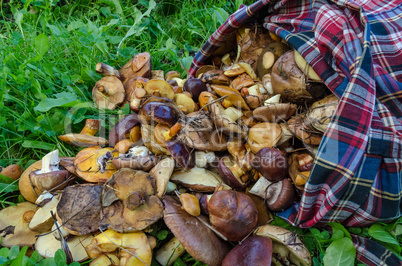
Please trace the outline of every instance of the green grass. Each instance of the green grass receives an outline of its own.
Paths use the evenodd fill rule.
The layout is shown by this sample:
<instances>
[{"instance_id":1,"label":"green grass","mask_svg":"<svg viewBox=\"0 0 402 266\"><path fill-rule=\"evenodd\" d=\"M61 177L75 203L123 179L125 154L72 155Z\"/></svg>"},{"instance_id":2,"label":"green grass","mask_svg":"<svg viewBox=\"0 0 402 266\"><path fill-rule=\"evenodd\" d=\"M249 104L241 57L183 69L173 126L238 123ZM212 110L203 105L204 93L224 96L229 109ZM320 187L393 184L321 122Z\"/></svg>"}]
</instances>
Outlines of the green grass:
<instances>
[{"instance_id":1,"label":"green grass","mask_svg":"<svg viewBox=\"0 0 402 266\"><path fill-rule=\"evenodd\" d=\"M106 132L119 116L128 110L100 112L93 105L91 94L92 88L100 76L94 71L96 63L101 61L117 68L123 65L136 53L147 51L152 55L153 69L178 70L185 76L185 71L181 68L181 64L188 68L193 56L218 26L245 1L202 0L204 1L176 0L151 2L143 0L138 1L105 0L89 1L90 0L64 1L35 0L15 1L0 0L0 99L0 165L5 166L16 163L26 167L53 149L59 149L61 156L75 156L78 150L59 141L57 136L71 129L72 132L80 131L86 118L103 118ZM339 256L334 249L327 248L333 243L340 244L348 243L348 232L353 232L379 241L397 253L401 253L402 220L390 225L379 224L369 228L345 228L335 224L323 229L296 229L277 218L278 224L296 231L314 256L314 265L322 265L324 257ZM18 186L0 175L0 209L23 199L18 194ZM8 249L0 249L0 260L4 263L27 261L24 255L26 250ZM163 226L156 228L155 235L162 244L167 235ZM191 261L191 257L185 256L176 265ZM64 257L59 253L57 260L62 261ZM128 2L138 3L133 5Z\"/></svg>"}]
</instances>

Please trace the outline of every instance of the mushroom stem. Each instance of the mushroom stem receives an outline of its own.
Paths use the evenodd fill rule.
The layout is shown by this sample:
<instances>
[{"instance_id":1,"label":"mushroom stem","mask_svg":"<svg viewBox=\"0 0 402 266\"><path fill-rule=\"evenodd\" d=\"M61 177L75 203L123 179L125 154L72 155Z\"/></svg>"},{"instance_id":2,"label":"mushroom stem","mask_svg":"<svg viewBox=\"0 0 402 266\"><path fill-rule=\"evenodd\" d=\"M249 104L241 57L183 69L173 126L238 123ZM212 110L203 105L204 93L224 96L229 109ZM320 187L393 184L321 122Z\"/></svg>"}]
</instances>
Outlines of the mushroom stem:
<instances>
[{"instance_id":1,"label":"mushroom stem","mask_svg":"<svg viewBox=\"0 0 402 266\"><path fill-rule=\"evenodd\" d=\"M100 62L96 64L96 71L104 76L115 76L120 79L121 77L119 71L114 68L113 67L101 62Z\"/></svg>"},{"instance_id":2,"label":"mushroom stem","mask_svg":"<svg viewBox=\"0 0 402 266\"><path fill-rule=\"evenodd\" d=\"M98 89L98 91L104 94L107 94L108 93L106 88L103 86L99 86Z\"/></svg>"},{"instance_id":3,"label":"mushroom stem","mask_svg":"<svg viewBox=\"0 0 402 266\"><path fill-rule=\"evenodd\" d=\"M55 169L59 170L58 169L59 161L59 152L58 150L54 150L46 155L42 158L42 167L40 173L47 173L52 171Z\"/></svg>"},{"instance_id":4,"label":"mushroom stem","mask_svg":"<svg viewBox=\"0 0 402 266\"><path fill-rule=\"evenodd\" d=\"M81 131L80 134L88 135L89 136L93 136L96 134L99 129L100 125L100 120L94 119L87 119L84 127Z\"/></svg>"}]
</instances>

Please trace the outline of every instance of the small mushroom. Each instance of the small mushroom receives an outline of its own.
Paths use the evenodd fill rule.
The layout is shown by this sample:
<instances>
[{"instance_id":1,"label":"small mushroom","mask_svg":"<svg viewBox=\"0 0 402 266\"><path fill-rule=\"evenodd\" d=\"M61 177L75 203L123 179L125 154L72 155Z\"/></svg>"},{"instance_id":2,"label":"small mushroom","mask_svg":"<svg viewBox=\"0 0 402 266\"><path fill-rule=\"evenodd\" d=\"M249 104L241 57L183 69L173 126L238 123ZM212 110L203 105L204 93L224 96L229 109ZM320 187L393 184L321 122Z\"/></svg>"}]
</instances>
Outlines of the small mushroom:
<instances>
[{"instance_id":1,"label":"small mushroom","mask_svg":"<svg viewBox=\"0 0 402 266\"><path fill-rule=\"evenodd\" d=\"M271 43L266 47L264 49L261 53L258 59L257 66L257 73L259 78L262 79L262 78L265 74L270 73L274 64L283 54L289 50L289 46L286 44L282 42L274 42L272 43Z\"/></svg>"},{"instance_id":2,"label":"small mushroom","mask_svg":"<svg viewBox=\"0 0 402 266\"><path fill-rule=\"evenodd\" d=\"M2 171L0 168L0 175L2 175L10 178L14 180L15 180L19 179L22 174L24 171L24 170L20 165L16 164L12 164L2 169Z\"/></svg>"},{"instance_id":3,"label":"small mushroom","mask_svg":"<svg viewBox=\"0 0 402 266\"><path fill-rule=\"evenodd\" d=\"M150 80L145 84L144 88L147 94L149 95L153 95L159 97L163 97L171 99L175 98L174 97L174 92L172 87L168 82L161 79L152 79L154 80Z\"/></svg>"},{"instance_id":4,"label":"small mushroom","mask_svg":"<svg viewBox=\"0 0 402 266\"><path fill-rule=\"evenodd\" d=\"M36 162L26 169L19 179L19 188L21 193L25 199L33 203L35 202L38 197L43 191L47 190L58 189L62 189L68 185L71 180L72 182L74 178L69 179L69 172L59 167L59 163L58 150L56 150L44 156L41 161Z\"/></svg>"},{"instance_id":5,"label":"small mushroom","mask_svg":"<svg viewBox=\"0 0 402 266\"><path fill-rule=\"evenodd\" d=\"M158 123L170 126L170 127L174 125L178 120L181 113L180 108L171 101L166 102L146 102L139 112L138 117L142 124L152 125L152 123Z\"/></svg>"},{"instance_id":6,"label":"small mushroom","mask_svg":"<svg viewBox=\"0 0 402 266\"><path fill-rule=\"evenodd\" d=\"M250 110L249 106L247 104L244 100L243 98L238 91L227 86L221 85L211 85L211 87L218 95L222 97L227 96L227 100L233 104L235 106L244 110Z\"/></svg>"},{"instance_id":7,"label":"small mushroom","mask_svg":"<svg viewBox=\"0 0 402 266\"><path fill-rule=\"evenodd\" d=\"M78 134L73 133L69 133L64 135L58 136L59 139L63 141L72 145L82 147L99 146L103 146L108 144L108 140L102 137L94 136L98 131L100 126L100 120L92 119L87 119L84 127L80 133Z\"/></svg>"},{"instance_id":8,"label":"small mushroom","mask_svg":"<svg viewBox=\"0 0 402 266\"><path fill-rule=\"evenodd\" d=\"M24 219L24 214L30 214L34 213L36 209L36 205L32 203L28 202L23 202L13 206L7 207L0 211L0 228L1 246L6 247L11 247L15 245L21 246L27 246L31 247L35 243L36 239L37 232L31 231L28 226L29 222L29 219Z\"/></svg>"},{"instance_id":9,"label":"small mushroom","mask_svg":"<svg viewBox=\"0 0 402 266\"><path fill-rule=\"evenodd\" d=\"M156 194L160 199L164 195L167 189L168 183L172 174L174 170L174 160L171 158L166 158L162 160L154 167L149 172L152 177L155 178L156 184Z\"/></svg>"},{"instance_id":10,"label":"small mushroom","mask_svg":"<svg viewBox=\"0 0 402 266\"><path fill-rule=\"evenodd\" d=\"M287 176L288 170L288 162L286 157L283 152L277 149L268 147L267 148L263 148L259 150L253 158L251 164L253 168L260 172L263 177L272 182L276 182L282 180Z\"/></svg>"},{"instance_id":11,"label":"small mushroom","mask_svg":"<svg viewBox=\"0 0 402 266\"><path fill-rule=\"evenodd\" d=\"M215 66L211 65L204 65L197 69L195 77L198 78L202 79L202 75L207 72L211 70L215 70L216 68ZM204 79L203 82L206 82Z\"/></svg>"},{"instance_id":12,"label":"small mushroom","mask_svg":"<svg viewBox=\"0 0 402 266\"><path fill-rule=\"evenodd\" d=\"M229 251L229 247L225 242L218 238L214 232L204 224L207 223L206 218L201 215L197 217L192 216L182 209L179 201L176 197L170 196L163 196L163 202L165 206L164 213L164 221L168 227L190 255L197 260L199 260L209 265L216 266L220 265L225 256ZM200 221L201 218L203 222Z\"/></svg>"},{"instance_id":13,"label":"small mushroom","mask_svg":"<svg viewBox=\"0 0 402 266\"><path fill-rule=\"evenodd\" d=\"M272 182L264 178L260 178L254 185L249 192L262 198L265 200L265 203L269 210L274 211L282 211L286 209L291 206L294 200L296 195L292 183L289 179L285 178L280 181L276 182Z\"/></svg>"},{"instance_id":14,"label":"small mushroom","mask_svg":"<svg viewBox=\"0 0 402 266\"><path fill-rule=\"evenodd\" d=\"M175 262L175 260L185 253L185 250L183 246L176 237L172 237L169 241L156 251L155 255L155 259L160 263L158 264L170 266L171 265Z\"/></svg>"},{"instance_id":15,"label":"small mushroom","mask_svg":"<svg viewBox=\"0 0 402 266\"><path fill-rule=\"evenodd\" d=\"M92 91L92 96L95 103L99 108L103 108L113 110L124 101L125 97L125 91L122 83L117 77L113 76L104 77L96 83Z\"/></svg>"},{"instance_id":16,"label":"small mushroom","mask_svg":"<svg viewBox=\"0 0 402 266\"><path fill-rule=\"evenodd\" d=\"M278 143L281 138L282 130L279 124L275 123L263 122L265 123L260 123L250 128L248 135L248 143L253 153L257 153L261 149L267 147L274 147Z\"/></svg>"},{"instance_id":17,"label":"small mushroom","mask_svg":"<svg viewBox=\"0 0 402 266\"><path fill-rule=\"evenodd\" d=\"M202 91L207 91L207 89L206 85L201 79L195 78L190 78L185 81L183 88L183 90L188 92L191 94L194 101L198 101L197 100Z\"/></svg>"},{"instance_id":18,"label":"small mushroom","mask_svg":"<svg viewBox=\"0 0 402 266\"><path fill-rule=\"evenodd\" d=\"M254 234L271 238L273 242L272 248L273 258L272 262L284 265L295 265L308 266L312 264L311 259L310 253L301 240L297 237L296 233L288 231L288 230L281 227L267 224L262 226L258 227Z\"/></svg>"},{"instance_id":19,"label":"small mushroom","mask_svg":"<svg viewBox=\"0 0 402 266\"><path fill-rule=\"evenodd\" d=\"M231 190L221 190L216 192L215 192L208 202L209 219L212 226L226 237L230 241L240 241L250 233L251 233L257 224L258 218L258 212L256 206L249 196L243 193Z\"/></svg>"},{"instance_id":20,"label":"small mushroom","mask_svg":"<svg viewBox=\"0 0 402 266\"><path fill-rule=\"evenodd\" d=\"M74 163L77 175L88 182L106 182L112 175L116 170L112 162L113 157L116 156L111 147L103 148L97 146L86 148L78 153L75 158Z\"/></svg>"},{"instance_id":21,"label":"small mushroom","mask_svg":"<svg viewBox=\"0 0 402 266\"><path fill-rule=\"evenodd\" d=\"M170 154L167 148L163 147L156 139L154 133L154 127L150 126L151 125L142 124L141 127L141 132L142 140L144 144L153 154L158 155L170 155Z\"/></svg>"},{"instance_id":22,"label":"small mushroom","mask_svg":"<svg viewBox=\"0 0 402 266\"><path fill-rule=\"evenodd\" d=\"M174 141L168 141L166 142L167 148L173 158L179 165L185 169L190 169L194 167L195 165L195 158L194 154L188 146L181 142L176 140L172 140Z\"/></svg>"},{"instance_id":23,"label":"small mushroom","mask_svg":"<svg viewBox=\"0 0 402 266\"><path fill-rule=\"evenodd\" d=\"M231 86L235 89L239 91L245 87L249 87L254 85L255 83L253 79L248 75L247 74L243 74L241 75L240 75L233 80Z\"/></svg>"},{"instance_id":24,"label":"small mushroom","mask_svg":"<svg viewBox=\"0 0 402 266\"><path fill-rule=\"evenodd\" d=\"M57 206L56 218L59 224L69 233L75 235L85 235L97 231L99 228L99 224L101 208L101 200L102 186L93 184L79 184L75 185L69 186L64 189Z\"/></svg>"},{"instance_id":25,"label":"small mushroom","mask_svg":"<svg viewBox=\"0 0 402 266\"><path fill-rule=\"evenodd\" d=\"M156 155L139 156L135 156L133 157L129 152L128 154L124 154L117 157L113 158L112 162L115 168L117 169L126 168L130 168L136 170L148 171L153 167L159 162L160 158L155 156Z\"/></svg>"},{"instance_id":26,"label":"small mushroom","mask_svg":"<svg viewBox=\"0 0 402 266\"><path fill-rule=\"evenodd\" d=\"M148 52L144 52L136 55L125 64L119 71L120 75L124 77L124 79L123 83L127 81L130 78L134 78L134 79L138 77L150 78L151 68L151 57L149 53Z\"/></svg>"},{"instance_id":27,"label":"small mushroom","mask_svg":"<svg viewBox=\"0 0 402 266\"><path fill-rule=\"evenodd\" d=\"M211 120L205 112L198 111L187 115L186 118L180 121L182 128L177 136L177 140L182 142L191 148L194 148L198 150L219 151L226 150L226 145L227 137L219 132L216 131Z\"/></svg>"},{"instance_id":28,"label":"small mushroom","mask_svg":"<svg viewBox=\"0 0 402 266\"><path fill-rule=\"evenodd\" d=\"M225 85L229 85L230 83L230 79L227 75L226 76L222 70L214 69L213 69L206 72L201 76L201 80L206 83L210 84Z\"/></svg>"},{"instance_id":29,"label":"small mushroom","mask_svg":"<svg viewBox=\"0 0 402 266\"><path fill-rule=\"evenodd\" d=\"M238 164L232 161L229 157L225 156L226 157L222 157L219 161L218 167L219 173L223 180L232 188L238 190L243 190L247 185L248 176L247 173L248 171L239 166Z\"/></svg>"},{"instance_id":30,"label":"small mushroom","mask_svg":"<svg viewBox=\"0 0 402 266\"><path fill-rule=\"evenodd\" d=\"M55 213L58 202L58 198L54 196L47 192L46 193L51 197L50 201L46 202L44 205L37 209L34 216L33 216L31 221L29 222L29 226L30 230L35 231L41 233L43 233L50 230L54 223L53 218L51 214L51 212Z\"/></svg>"},{"instance_id":31,"label":"small mushroom","mask_svg":"<svg viewBox=\"0 0 402 266\"><path fill-rule=\"evenodd\" d=\"M163 210L162 204L156 194L156 182L154 178L146 172L123 168L116 172L108 182L103 191L103 199L107 196L114 195L118 198L107 206L104 205L101 212L101 225L116 231L125 233L142 230L151 225L161 218Z\"/></svg>"},{"instance_id":32,"label":"small mushroom","mask_svg":"<svg viewBox=\"0 0 402 266\"><path fill-rule=\"evenodd\" d=\"M250 236L240 243L230 251L222 262L222 266L230 266L237 265L241 266L252 265L271 265L272 253L272 241L270 238L261 236Z\"/></svg>"},{"instance_id":33,"label":"small mushroom","mask_svg":"<svg viewBox=\"0 0 402 266\"><path fill-rule=\"evenodd\" d=\"M263 106L256 108L253 112L253 116L260 121L265 122L277 122L286 120L292 116L296 111L297 107L295 104L287 103L273 103L275 104L271 104L264 106Z\"/></svg>"},{"instance_id":34,"label":"small mushroom","mask_svg":"<svg viewBox=\"0 0 402 266\"><path fill-rule=\"evenodd\" d=\"M140 120L138 118L137 114L133 113L128 115L127 115L118 121L110 131L109 136L109 143L111 146L115 146L118 142L124 139L126 139L126 134L130 132L131 129L140 124Z\"/></svg>"},{"instance_id":35,"label":"small mushroom","mask_svg":"<svg viewBox=\"0 0 402 266\"><path fill-rule=\"evenodd\" d=\"M311 124L313 128L323 133L326 131L327 127L333 116L337 108L339 103L339 99L333 94L331 94L323 99L313 103L309 109L307 115L308 120Z\"/></svg>"}]
</instances>

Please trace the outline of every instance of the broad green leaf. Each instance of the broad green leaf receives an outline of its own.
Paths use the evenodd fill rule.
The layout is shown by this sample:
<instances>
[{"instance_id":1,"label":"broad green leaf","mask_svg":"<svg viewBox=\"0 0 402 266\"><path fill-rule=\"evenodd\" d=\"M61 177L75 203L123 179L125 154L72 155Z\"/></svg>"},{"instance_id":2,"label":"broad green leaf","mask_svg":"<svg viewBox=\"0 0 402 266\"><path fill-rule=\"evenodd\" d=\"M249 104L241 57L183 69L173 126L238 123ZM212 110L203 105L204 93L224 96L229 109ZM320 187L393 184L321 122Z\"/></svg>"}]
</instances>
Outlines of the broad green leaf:
<instances>
[{"instance_id":1,"label":"broad green leaf","mask_svg":"<svg viewBox=\"0 0 402 266\"><path fill-rule=\"evenodd\" d=\"M16 181L11 178L0 174L0 183L9 184L14 183L12 182Z\"/></svg>"},{"instance_id":2,"label":"broad green leaf","mask_svg":"<svg viewBox=\"0 0 402 266\"><path fill-rule=\"evenodd\" d=\"M19 189L18 185L10 184L8 184L0 183L0 193L7 193L12 192L20 190Z\"/></svg>"},{"instance_id":3,"label":"broad green leaf","mask_svg":"<svg viewBox=\"0 0 402 266\"><path fill-rule=\"evenodd\" d=\"M397 245L399 245L398 241L394 238L385 230L384 226L383 226L379 224L375 224L371 226L368 231L369 235L371 236L375 239L383 242L392 244Z\"/></svg>"},{"instance_id":4,"label":"broad green leaf","mask_svg":"<svg viewBox=\"0 0 402 266\"><path fill-rule=\"evenodd\" d=\"M78 20L71 22L67 28L68 31L72 31L82 27L85 27L86 25L83 21L79 20Z\"/></svg>"},{"instance_id":5,"label":"broad green leaf","mask_svg":"<svg viewBox=\"0 0 402 266\"><path fill-rule=\"evenodd\" d=\"M35 111L40 112L45 112L50 110L51 108L56 107L62 107L67 105L68 104L78 100L77 95L67 92L63 92L53 95L57 98L47 98L42 100L34 109Z\"/></svg>"},{"instance_id":6,"label":"broad green leaf","mask_svg":"<svg viewBox=\"0 0 402 266\"><path fill-rule=\"evenodd\" d=\"M59 28L53 25L48 24L47 26L51 31L54 36L59 37L62 35L62 34Z\"/></svg>"},{"instance_id":7,"label":"broad green leaf","mask_svg":"<svg viewBox=\"0 0 402 266\"><path fill-rule=\"evenodd\" d=\"M9 252L9 248L4 247L0 249L0 256L2 257L6 257L7 259Z\"/></svg>"},{"instance_id":8,"label":"broad green leaf","mask_svg":"<svg viewBox=\"0 0 402 266\"><path fill-rule=\"evenodd\" d=\"M16 259L14 259L12 263L11 262L10 266L19 266L23 265L23 263L24 257L28 248L29 247L25 246L23 247L22 247Z\"/></svg>"},{"instance_id":9,"label":"broad green leaf","mask_svg":"<svg viewBox=\"0 0 402 266\"><path fill-rule=\"evenodd\" d=\"M49 42L48 38L44 33L40 34L35 38L35 48L38 55L37 55L36 59L38 60L43 57L43 56L49 49Z\"/></svg>"},{"instance_id":10,"label":"broad green leaf","mask_svg":"<svg viewBox=\"0 0 402 266\"><path fill-rule=\"evenodd\" d=\"M119 0L111 0L113 3L115 7L116 13L121 14L122 12L122 8Z\"/></svg>"},{"instance_id":11,"label":"broad green leaf","mask_svg":"<svg viewBox=\"0 0 402 266\"><path fill-rule=\"evenodd\" d=\"M331 237L331 240L335 240L343 238L345 236L342 230L341 230L334 228L333 231L333 233Z\"/></svg>"},{"instance_id":12,"label":"broad green leaf","mask_svg":"<svg viewBox=\"0 0 402 266\"><path fill-rule=\"evenodd\" d=\"M167 237L169 232L166 230L163 230L159 231L156 235L156 236L159 240L163 240Z\"/></svg>"},{"instance_id":13,"label":"broad green leaf","mask_svg":"<svg viewBox=\"0 0 402 266\"><path fill-rule=\"evenodd\" d=\"M402 235L402 225L401 224L397 224L395 228L395 236L397 236Z\"/></svg>"},{"instance_id":14,"label":"broad green leaf","mask_svg":"<svg viewBox=\"0 0 402 266\"><path fill-rule=\"evenodd\" d=\"M22 23L23 15L24 14L20 11L17 11L14 15L15 22L18 26L18 27L20 30L23 37L24 37L24 35L21 23Z\"/></svg>"},{"instance_id":15,"label":"broad green leaf","mask_svg":"<svg viewBox=\"0 0 402 266\"><path fill-rule=\"evenodd\" d=\"M323 258L324 265L329 266L353 266L355 261L356 254L356 250L351 239L344 237L344 238L336 240L329 245Z\"/></svg>"},{"instance_id":16,"label":"broad green leaf","mask_svg":"<svg viewBox=\"0 0 402 266\"><path fill-rule=\"evenodd\" d=\"M55 263L59 266L67 265L66 264L66 255L63 250L60 249L56 251L54 259Z\"/></svg>"},{"instance_id":17,"label":"broad green leaf","mask_svg":"<svg viewBox=\"0 0 402 266\"><path fill-rule=\"evenodd\" d=\"M188 72L191 66L192 60L193 62L193 57L191 56L187 56L189 57L184 57L180 59L180 61L183 67L184 67Z\"/></svg>"},{"instance_id":18,"label":"broad green leaf","mask_svg":"<svg viewBox=\"0 0 402 266\"><path fill-rule=\"evenodd\" d=\"M344 226L339 223L335 222L329 222L328 225L330 225L333 230L336 229L340 230L344 233L345 237L347 237L351 239L350 233L348 231Z\"/></svg>"},{"instance_id":19,"label":"broad green leaf","mask_svg":"<svg viewBox=\"0 0 402 266\"><path fill-rule=\"evenodd\" d=\"M22 145L23 147L28 148L40 149L49 150L49 151L55 149L55 144L52 144L40 141L35 141L27 140L22 143Z\"/></svg>"},{"instance_id":20,"label":"broad green leaf","mask_svg":"<svg viewBox=\"0 0 402 266\"><path fill-rule=\"evenodd\" d=\"M17 258L18 255L20 250L19 247L20 246L12 246L10 249L8 256L9 259L12 260L16 258Z\"/></svg>"}]
</instances>

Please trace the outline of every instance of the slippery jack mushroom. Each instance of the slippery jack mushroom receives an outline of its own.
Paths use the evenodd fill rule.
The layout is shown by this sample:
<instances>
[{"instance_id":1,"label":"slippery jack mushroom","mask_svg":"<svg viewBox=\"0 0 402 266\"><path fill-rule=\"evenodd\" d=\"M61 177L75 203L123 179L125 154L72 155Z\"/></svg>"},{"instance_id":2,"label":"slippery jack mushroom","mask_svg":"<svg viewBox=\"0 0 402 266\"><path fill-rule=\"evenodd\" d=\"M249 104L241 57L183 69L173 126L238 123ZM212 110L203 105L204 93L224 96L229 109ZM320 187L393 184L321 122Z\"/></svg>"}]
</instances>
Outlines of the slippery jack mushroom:
<instances>
[{"instance_id":1,"label":"slippery jack mushroom","mask_svg":"<svg viewBox=\"0 0 402 266\"><path fill-rule=\"evenodd\" d=\"M165 208L163 212L165 223L185 249L192 257L209 265L216 266L220 265L225 256L229 252L229 248L228 244L218 237L205 223L207 223L206 218L202 215L196 217L191 215L184 210L177 197L164 195L163 200ZM199 219L203 219L202 223Z\"/></svg>"},{"instance_id":2,"label":"slippery jack mushroom","mask_svg":"<svg viewBox=\"0 0 402 266\"><path fill-rule=\"evenodd\" d=\"M240 241L255 229L258 219L258 212L256 206L249 196L241 192L230 190L219 190L213 194L208 203L208 209L210 222L213 228L214 228L223 235L230 241Z\"/></svg>"},{"instance_id":3,"label":"slippery jack mushroom","mask_svg":"<svg viewBox=\"0 0 402 266\"><path fill-rule=\"evenodd\" d=\"M124 233L142 230L159 220L163 215L163 206L156 194L156 180L149 174L142 171L138 171L127 168L122 168L113 175L104 188L102 201L103 205L101 213L101 225L113 230Z\"/></svg>"},{"instance_id":4,"label":"slippery jack mushroom","mask_svg":"<svg viewBox=\"0 0 402 266\"><path fill-rule=\"evenodd\" d=\"M272 260L273 264L278 265L295 265L308 266L312 265L310 253L303 243L297 236L295 233L281 227L268 224L258 227L254 234L260 236L268 237L273 241L272 248Z\"/></svg>"},{"instance_id":5,"label":"slippery jack mushroom","mask_svg":"<svg viewBox=\"0 0 402 266\"><path fill-rule=\"evenodd\" d=\"M13 164L3 168L0 166L0 175L2 175L10 178L14 180L15 180L19 179L22 174L24 171L24 170L20 165L16 164Z\"/></svg>"},{"instance_id":6,"label":"slippery jack mushroom","mask_svg":"<svg viewBox=\"0 0 402 266\"><path fill-rule=\"evenodd\" d=\"M264 102L264 106L259 107L253 110L253 116L257 119L262 122L277 122L286 120L292 116L296 111L297 107L295 104L287 103L280 103L279 101L280 95L275 95Z\"/></svg>"},{"instance_id":7,"label":"slippery jack mushroom","mask_svg":"<svg viewBox=\"0 0 402 266\"><path fill-rule=\"evenodd\" d=\"M112 163L116 169L129 168L137 170L148 171L152 168L159 162L160 158L152 154L150 154L148 148L144 146L137 146L130 148L128 153L119 155L118 157L113 158Z\"/></svg>"},{"instance_id":8,"label":"slippery jack mushroom","mask_svg":"<svg viewBox=\"0 0 402 266\"><path fill-rule=\"evenodd\" d=\"M92 96L95 103L99 108L104 109L108 109L113 110L124 101L125 97L125 91L122 83L118 77L114 76L107 76L102 78L96 83L92 91Z\"/></svg>"},{"instance_id":9,"label":"slippery jack mushroom","mask_svg":"<svg viewBox=\"0 0 402 266\"><path fill-rule=\"evenodd\" d=\"M40 194L46 190L49 191L57 189L62 189L66 187L74 178L69 178L69 171L59 168L59 162L60 162L57 149L44 156L41 161L36 162L26 169L19 179L19 188L21 193L25 199L33 203L34 203Z\"/></svg>"},{"instance_id":10,"label":"slippery jack mushroom","mask_svg":"<svg viewBox=\"0 0 402 266\"><path fill-rule=\"evenodd\" d=\"M74 161L74 165L76 170L76 174L80 177L88 182L106 182L112 175L116 170L112 162L112 159L117 156L117 152L114 151L112 147L102 148L99 146L93 146L82 150L77 154Z\"/></svg>"},{"instance_id":11,"label":"slippery jack mushroom","mask_svg":"<svg viewBox=\"0 0 402 266\"><path fill-rule=\"evenodd\" d=\"M103 146L108 144L108 140L102 137L97 136L93 136L98 132L100 125L100 120L92 119L87 119L84 127L80 133L78 134L73 133L69 133L64 135L58 136L59 139L63 141L72 145L82 147L99 146Z\"/></svg>"},{"instance_id":12,"label":"slippery jack mushroom","mask_svg":"<svg viewBox=\"0 0 402 266\"><path fill-rule=\"evenodd\" d=\"M0 211L0 228L1 246L6 247L11 247L15 245L21 246L27 246L31 247L35 243L36 239L37 232L31 231L28 225L34 214L36 209L36 205L32 203L28 202L17 203L17 206L11 206L4 209Z\"/></svg>"}]
</instances>

